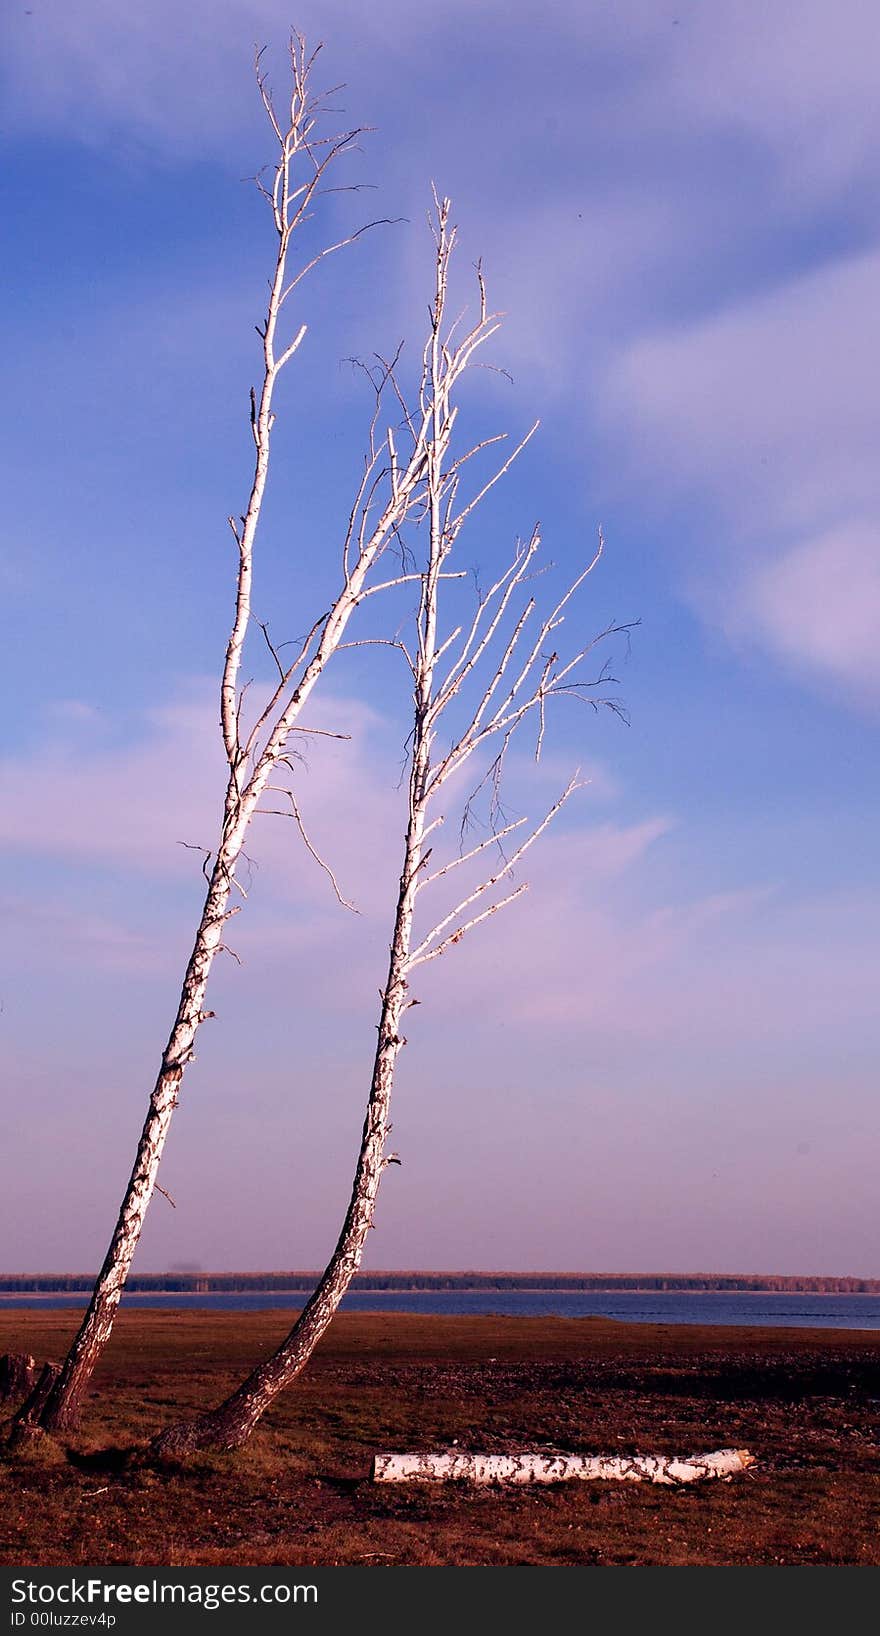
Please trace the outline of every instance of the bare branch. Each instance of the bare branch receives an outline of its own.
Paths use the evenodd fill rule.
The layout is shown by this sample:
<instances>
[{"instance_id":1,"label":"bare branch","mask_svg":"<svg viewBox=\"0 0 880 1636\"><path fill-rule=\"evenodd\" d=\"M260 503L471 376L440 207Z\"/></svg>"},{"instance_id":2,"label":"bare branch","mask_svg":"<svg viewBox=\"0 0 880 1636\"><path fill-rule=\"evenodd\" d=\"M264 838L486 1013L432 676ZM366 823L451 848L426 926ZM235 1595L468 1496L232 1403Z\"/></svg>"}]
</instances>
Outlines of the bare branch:
<instances>
[{"instance_id":1,"label":"bare branch","mask_svg":"<svg viewBox=\"0 0 880 1636\"><path fill-rule=\"evenodd\" d=\"M359 595L358 602L363 602L375 594L383 593L409 583L422 583L423 576L420 572L403 574L387 581L370 585ZM444 572L438 575L441 580L460 580L468 577L466 570Z\"/></svg>"},{"instance_id":2,"label":"bare branch","mask_svg":"<svg viewBox=\"0 0 880 1636\"><path fill-rule=\"evenodd\" d=\"M540 536L535 531L526 547L519 551L506 571L479 601L471 626L458 658L450 670L437 696L435 715L441 714L487 651L503 619L512 596L518 585L522 583L540 542ZM500 602L483 635L474 647L484 614L500 594Z\"/></svg>"},{"instance_id":3,"label":"bare branch","mask_svg":"<svg viewBox=\"0 0 880 1636\"><path fill-rule=\"evenodd\" d=\"M264 637L266 644L278 670L282 684L286 684L286 672L282 665L277 652L269 637L268 628L265 622L259 621L259 627Z\"/></svg>"},{"instance_id":4,"label":"bare branch","mask_svg":"<svg viewBox=\"0 0 880 1636\"><path fill-rule=\"evenodd\" d=\"M482 501L494 486L510 469L536 432L541 422L536 420L506 461L502 463L478 492L454 519L451 525L451 534L453 538L459 533L467 518ZM469 458L470 453L463 458Z\"/></svg>"},{"instance_id":5,"label":"bare branch","mask_svg":"<svg viewBox=\"0 0 880 1636\"><path fill-rule=\"evenodd\" d=\"M408 969L435 957L453 942L459 941L466 931L483 920L496 909L513 900L526 887L521 887L507 898L471 921L462 924L440 944L432 948L435 941L465 910L512 872L517 863L542 834L581 783L579 774L575 774L562 794L548 811L542 820L496 873L479 884L431 929L413 951L407 963Z\"/></svg>"},{"instance_id":6,"label":"bare branch","mask_svg":"<svg viewBox=\"0 0 880 1636\"><path fill-rule=\"evenodd\" d=\"M352 737L351 733L343 733L329 730L310 727L297 723L294 729L296 736L321 737L339 741L350 742Z\"/></svg>"},{"instance_id":7,"label":"bare branch","mask_svg":"<svg viewBox=\"0 0 880 1636\"><path fill-rule=\"evenodd\" d=\"M302 642L299 652L291 664L281 670L281 676L278 685L254 724L244 749L245 757L253 753L261 731L265 725L274 715L299 667L303 664L313 641L319 630L325 627L330 615L328 610L319 616Z\"/></svg>"},{"instance_id":8,"label":"bare branch","mask_svg":"<svg viewBox=\"0 0 880 1636\"><path fill-rule=\"evenodd\" d=\"M471 860L489 846L499 844L506 836L522 826L527 820L523 816L489 835L466 853L460 853L420 882L420 888L429 886L449 873L457 867Z\"/></svg>"},{"instance_id":9,"label":"bare branch","mask_svg":"<svg viewBox=\"0 0 880 1636\"><path fill-rule=\"evenodd\" d=\"M380 226L398 225L404 218L379 218L364 224L352 233L325 247L313 256L287 284L282 291L279 300L279 305L283 305L290 295L310 272L329 256L352 245L366 233ZM305 331L304 325L299 336L292 350L294 350Z\"/></svg>"},{"instance_id":10,"label":"bare branch","mask_svg":"<svg viewBox=\"0 0 880 1636\"><path fill-rule=\"evenodd\" d=\"M210 848L206 848L197 844L180 841L177 844L188 850L193 850L202 854L201 870L206 880L210 880L208 868L210 861L214 854Z\"/></svg>"},{"instance_id":11,"label":"bare branch","mask_svg":"<svg viewBox=\"0 0 880 1636\"><path fill-rule=\"evenodd\" d=\"M469 920L460 924L456 929L438 944L422 953L416 952L409 960L407 966L408 971L443 954L451 947L459 943L467 933L528 891L527 881L516 888L502 899L497 901Z\"/></svg>"},{"instance_id":12,"label":"bare branch","mask_svg":"<svg viewBox=\"0 0 880 1636\"><path fill-rule=\"evenodd\" d=\"M268 785L267 788L274 789L287 796L291 806L290 812L279 809L260 807L255 809L258 815L275 815L294 819L306 849L330 881L335 895L341 906L355 914L360 913L355 904L343 896L339 886L334 871L318 852L308 836L294 793L289 787L283 786Z\"/></svg>"},{"instance_id":13,"label":"bare branch","mask_svg":"<svg viewBox=\"0 0 880 1636\"><path fill-rule=\"evenodd\" d=\"M338 651L361 648L368 646L382 646L397 650L403 654L411 673L415 673L414 662L406 645L402 640L395 638L369 637L355 639L339 644Z\"/></svg>"}]
</instances>

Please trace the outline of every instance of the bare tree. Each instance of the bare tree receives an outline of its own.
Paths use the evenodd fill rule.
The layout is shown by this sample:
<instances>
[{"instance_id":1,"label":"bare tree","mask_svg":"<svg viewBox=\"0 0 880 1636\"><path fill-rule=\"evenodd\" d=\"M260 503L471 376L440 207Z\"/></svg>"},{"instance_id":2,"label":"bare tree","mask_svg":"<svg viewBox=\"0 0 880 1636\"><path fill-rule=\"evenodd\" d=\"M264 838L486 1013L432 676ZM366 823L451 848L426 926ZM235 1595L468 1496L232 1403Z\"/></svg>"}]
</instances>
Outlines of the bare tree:
<instances>
[{"instance_id":1,"label":"bare tree","mask_svg":"<svg viewBox=\"0 0 880 1636\"><path fill-rule=\"evenodd\" d=\"M526 890L526 882L506 888L516 866L580 784L576 774L536 825L514 842L526 820L498 822L498 795L506 754L518 730L530 718L536 726L535 755L540 758L547 704L561 696L620 709L601 689L608 672L588 680L583 666L598 642L624 626L612 626L562 660L557 651L557 635L569 603L599 559L603 543L546 614L539 614L530 587L540 542L537 529L478 602L468 622L444 636L441 631L441 592L445 581L462 575L446 567L466 521L518 454L535 428L466 500L461 491L463 467L497 438L485 439L456 456L451 446L458 409L454 391L499 322L488 311L479 268L479 315L471 330L456 342L460 320L446 324L450 260L456 240L448 200L435 198L436 277L417 405L410 411L400 390L403 425L417 442L427 425L425 488L422 513L414 520L425 540L415 635L410 645L397 639L411 673L413 696L407 817L402 864L365 1121L349 1204L334 1252L316 1288L281 1346L216 1409L166 1430L154 1443L161 1456L179 1456L199 1447L235 1448L245 1442L268 1407L303 1369L358 1270L384 1170L398 1158L387 1150L391 1096L406 1010L419 1002L409 994L412 973L441 955ZM475 757L486 759L474 793L489 789L489 834L429 869L433 837L445 820L438 808L447 784ZM417 902L456 870L484 860L490 847L499 859L420 933L413 933ZM446 750L438 749L439 737L470 700Z\"/></svg>"},{"instance_id":2,"label":"bare tree","mask_svg":"<svg viewBox=\"0 0 880 1636\"><path fill-rule=\"evenodd\" d=\"M412 578L398 568L383 582L374 571L414 507L422 506L432 435L430 413L408 423L399 450L392 435L376 441L381 405L392 378L387 370L374 379L375 404L362 475L356 489L343 546L341 581L331 607L316 618L293 659L282 658L262 626L278 679L245 728L240 674L245 641L251 627L254 550L268 476L274 419L273 398L279 377L300 348L307 326L285 328L289 303L305 277L333 253L352 243L375 222L309 253L295 266L293 251L320 198L330 190L328 172L356 147L360 129L323 135L328 93L316 96L311 88L317 51L309 55L302 37L293 35L290 46L291 92L283 116L277 111L257 56L259 94L277 144L277 158L270 180L257 179L273 218L277 244L265 318L259 327L263 364L261 387L251 392L250 418L256 460L246 508L239 518L229 518L237 556L235 611L225 656L220 693L220 720L228 771L219 838L204 862L207 890L170 1035L163 1051L133 1167L112 1238L84 1319L61 1369L49 1364L19 1415L16 1436L75 1424L84 1391L107 1342L154 1188L162 1152L198 1030L213 1013L203 1007L214 957L223 949L227 923L242 905L230 901L234 889L243 899L246 893L236 874L249 825L265 793L293 767L285 753L301 713L331 657L341 647L352 614L365 599ZM293 791L283 784L282 794L311 851Z\"/></svg>"}]
</instances>

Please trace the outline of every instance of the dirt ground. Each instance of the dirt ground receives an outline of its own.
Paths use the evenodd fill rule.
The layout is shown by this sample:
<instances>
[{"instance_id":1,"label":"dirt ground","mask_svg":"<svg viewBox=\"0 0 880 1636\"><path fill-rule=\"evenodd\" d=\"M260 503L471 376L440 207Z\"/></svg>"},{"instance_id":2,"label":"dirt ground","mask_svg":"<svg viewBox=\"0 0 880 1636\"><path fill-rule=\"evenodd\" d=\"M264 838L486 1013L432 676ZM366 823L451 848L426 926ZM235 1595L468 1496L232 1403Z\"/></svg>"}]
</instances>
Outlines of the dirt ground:
<instances>
[{"instance_id":1,"label":"dirt ground","mask_svg":"<svg viewBox=\"0 0 880 1636\"><path fill-rule=\"evenodd\" d=\"M216 1402L289 1328L290 1314L132 1310L121 1314L77 1435L0 1462L0 1562L12 1566L195 1565L880 1565L880 1335L851 1331L626 1325L607 1320L342 1314L298 1384L282 1398L245 1451L158 1470L132 1450L181 1413ZM375 1486L368 1479L375 1452L457 1445L492 1450L557 1447L579 1452L688 1454L730 1446L750 1449L757 1465L734 1480L679 1489L594 1482L525 1489L472 1491L460 1485ZM77 1318L72 1312L5 1310L0 1313L0 1348L60 1359Z\"/></svg>"}]
</instances>

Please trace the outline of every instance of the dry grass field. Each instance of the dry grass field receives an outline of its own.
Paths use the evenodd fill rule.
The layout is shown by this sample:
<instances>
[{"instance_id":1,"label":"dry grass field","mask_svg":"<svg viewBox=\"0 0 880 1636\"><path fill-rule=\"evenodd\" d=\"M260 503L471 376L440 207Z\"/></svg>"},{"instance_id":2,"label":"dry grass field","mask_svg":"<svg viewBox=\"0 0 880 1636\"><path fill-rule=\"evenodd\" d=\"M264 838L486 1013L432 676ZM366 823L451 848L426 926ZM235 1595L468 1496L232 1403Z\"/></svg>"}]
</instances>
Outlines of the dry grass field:
<instances>
[{"instance_id":1,"label":"dry grass field","mask_svg":"<svg viewBox=\"0 0 880 1636\"><path fill-rule=\"evenodd\" d=\"M606 1320L341 1314L303 1378L278 1404L245 1451L157 1470L138 1446L179 1413L216 1401L289 1327L290 1314L135 1310L122 1313L76 1437L0 1461L0 1561L12 1566L135 1565L880 1565L880 1337L866 1332L626 1325ZM497 1451L554 1446L585 1452L695 1452L728 1446L750 1448L758 1464L736 1480L675 1490L644 1485L576 1483L543 1489L473 1491L459 1486L379 1487L368 1480L376 1450L443 1448L453 1442ZM27 1350L39 1357L61 1357L77 1316L69 1311L0 1312L0 1350Z\"/></svg>"}]
</instances>

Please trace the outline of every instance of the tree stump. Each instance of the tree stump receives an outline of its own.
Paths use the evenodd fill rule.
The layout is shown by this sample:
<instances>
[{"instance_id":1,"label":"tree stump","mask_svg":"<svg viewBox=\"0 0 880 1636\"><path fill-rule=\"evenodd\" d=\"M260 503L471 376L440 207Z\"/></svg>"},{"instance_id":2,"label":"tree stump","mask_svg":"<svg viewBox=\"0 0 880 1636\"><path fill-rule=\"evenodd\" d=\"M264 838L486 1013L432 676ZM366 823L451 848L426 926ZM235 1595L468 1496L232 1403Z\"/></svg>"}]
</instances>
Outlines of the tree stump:
<instances>
[{"instance_id":1,"label":"tree stump","mask_svg":"<svg viewBox=\"0 0 880 1636\"><path fill-rule=\"evenodd\" d=\"M39 1367L32 1355L21 1353L6 1353L0 1357L0 1404L13 1403L23 1398L32 1391L38 1377Z\"/></svg>"},{"instance_id":2,"label":"tree stump","mask_svg":"<svg viewBox=\"0 0 880 1636\"><path fill-rule=\"evenodd\" d=\"M47 1399L61 1371L61 1366L54 1362L46 1362L43 1366L36 1383L15 1417L9 1440L9 1447L13 1450L34 1442L44 1435L44 1431L40 1424L40 1417Z\"/></svg>"}]
</instances>

